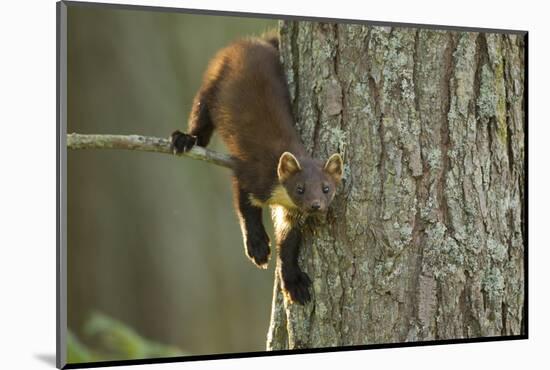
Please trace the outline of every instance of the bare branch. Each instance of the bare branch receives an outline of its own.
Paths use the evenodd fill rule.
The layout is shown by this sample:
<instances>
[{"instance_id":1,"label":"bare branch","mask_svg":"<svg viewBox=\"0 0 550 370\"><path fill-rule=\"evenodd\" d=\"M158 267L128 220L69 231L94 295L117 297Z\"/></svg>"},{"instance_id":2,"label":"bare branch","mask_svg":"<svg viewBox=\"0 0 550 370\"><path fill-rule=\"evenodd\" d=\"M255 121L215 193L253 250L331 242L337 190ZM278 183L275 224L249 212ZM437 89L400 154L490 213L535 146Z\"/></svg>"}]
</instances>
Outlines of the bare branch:
<instances>
[{"instance_id":1,"label":"bare branch","mask_svg":"<svg viewBox=\"0 0 550 370\"><path fill-rule=\"evenodd\" d=\"M173 154L170 147L170 140L162 138L141 136L139 135L113 135L81 134L73 133L67 135L67 148L72 149L118 149L133 150L169 154ZM208 162L220 166L228 168L233 168L234 159L231 156L210 150L199 146L195 146L189 152L178 154L178 156L187 157Z\"/></svg>"}]
</instances>

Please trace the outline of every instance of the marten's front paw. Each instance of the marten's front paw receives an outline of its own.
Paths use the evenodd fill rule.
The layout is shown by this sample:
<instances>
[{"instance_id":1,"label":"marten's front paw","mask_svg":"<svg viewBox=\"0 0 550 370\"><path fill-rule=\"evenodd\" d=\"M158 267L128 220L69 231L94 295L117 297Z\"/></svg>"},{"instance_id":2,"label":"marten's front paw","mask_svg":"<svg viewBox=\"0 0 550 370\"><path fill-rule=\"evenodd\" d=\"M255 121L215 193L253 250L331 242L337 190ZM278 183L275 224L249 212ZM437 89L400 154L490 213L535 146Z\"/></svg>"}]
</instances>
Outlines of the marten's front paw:
<instances>
[{"instance_id":1,"label":"marten's front paw","mask_svg":"<svg viewBox=\"0 0 550 370\"><path fill-rule=\"evenodd\" d=\"M257 235L253 234L248 236L246 242L246 253L249 259L251 259L254 264L260 268L266 269L267 267L271 252L269 245L269 238L265 233Z\"/></svg>"},{"instance_id":2,"label":"marten's front paw","mask_svg":"<svg viewBox=\"0 0 550 370\"><path fill-rule=\"evenodd\" d=\"M303 272L298 270L298 271L288 274L282 276L282 288L285 295L290 301L294 303L298 303L303 305L310 301L311 297L309 291L309 286L311 285L311 281L307 274Z\"/></svg>"},{"instance_id":3,"label":"marten's front paw","mask_svg":"<svg viewBox=\"0 0 550 370\"><path fill-rule=\"evenodd\" d=\"M189 151L196 143L197 137L182 132L178 130L171 133L171 149L174 154L178 154Z\"/></svg>"}]
</instances>

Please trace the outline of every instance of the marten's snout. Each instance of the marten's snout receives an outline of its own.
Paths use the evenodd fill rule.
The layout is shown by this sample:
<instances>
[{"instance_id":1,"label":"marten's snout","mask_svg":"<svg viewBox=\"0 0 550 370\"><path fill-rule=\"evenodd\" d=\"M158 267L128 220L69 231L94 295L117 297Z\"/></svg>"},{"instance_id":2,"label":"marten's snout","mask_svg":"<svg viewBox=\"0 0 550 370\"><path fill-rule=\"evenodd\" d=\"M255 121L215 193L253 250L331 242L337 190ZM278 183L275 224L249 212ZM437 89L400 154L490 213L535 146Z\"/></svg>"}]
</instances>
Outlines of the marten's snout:
<instances>
[{"instance_id":1,"label":"marten's snout","mask_svg":"<svg viewBox=\"0 0 550 370\"><path fill-rule=\"evenodd\" d=\"M319 201L314 201L311 205L311 209L315 211L316 211L320 210L321 206L321 205Z\"/></svg>"},{"instance_id":2,"label":"marten's snout","mask_svg":"<svg viewBox=\"0 0 550 370\"><path fill-rule=\"evenodd\" d=\"M313 201L310 205L310 211L313 212L323 212L327 209L326 208L322 202L317 200L315 201Z\"/></svg>"}]
</instances>

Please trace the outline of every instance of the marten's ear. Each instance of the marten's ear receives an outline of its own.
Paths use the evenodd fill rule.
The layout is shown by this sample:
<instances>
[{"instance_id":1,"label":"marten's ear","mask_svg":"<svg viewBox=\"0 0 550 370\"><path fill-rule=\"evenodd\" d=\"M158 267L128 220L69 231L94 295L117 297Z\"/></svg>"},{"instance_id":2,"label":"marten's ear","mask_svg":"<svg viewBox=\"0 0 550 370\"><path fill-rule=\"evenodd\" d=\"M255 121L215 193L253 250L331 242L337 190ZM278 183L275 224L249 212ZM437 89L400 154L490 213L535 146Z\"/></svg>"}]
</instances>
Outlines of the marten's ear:
<instances>
[{"instance_id":1,"label":"marten's ear","mask_svg":"<svg viewBox=\"0 0 550 370\"><path fill-rule=\"evenodd\" d=\"M288 152L284 152L281 156L279 160L277 171L278 175L280 181L283 181L298 172L302 169L296 157L292 153Z\"/></svg>"},{"instance_id":2,"label":"marten's ear","mask_svg":"<svg viewBox=\"0 0 550 370\"><path fill-rule=\"evenodd\" d=\"M340 154L336 153L332 155L327 161L324 167L324 171L334 179L336 183L340 182L343 174L343 167L344 167L342 158L341 158Z\"/></svg>"}]
</instances>

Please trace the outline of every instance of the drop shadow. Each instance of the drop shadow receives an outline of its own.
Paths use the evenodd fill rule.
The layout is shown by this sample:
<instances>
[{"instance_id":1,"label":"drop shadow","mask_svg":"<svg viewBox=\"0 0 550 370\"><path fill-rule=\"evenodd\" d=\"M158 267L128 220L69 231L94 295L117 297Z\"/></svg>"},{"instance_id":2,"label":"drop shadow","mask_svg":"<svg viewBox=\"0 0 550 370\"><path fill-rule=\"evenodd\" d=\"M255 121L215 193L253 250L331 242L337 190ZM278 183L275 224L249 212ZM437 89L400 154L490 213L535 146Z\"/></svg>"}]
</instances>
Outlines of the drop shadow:
<instances>
[{"instance_id":1,"label":"drop shadow","mask_svg":"<svg viewBox=\"0 0 550 370\"><path fill-rule=\"evenodd\" d=\"M34 357L43 362L47 364L47 365L51 365L52 367L56 367L56 355L54 354L35 354Z\"/></svg>"}]
</instances>

